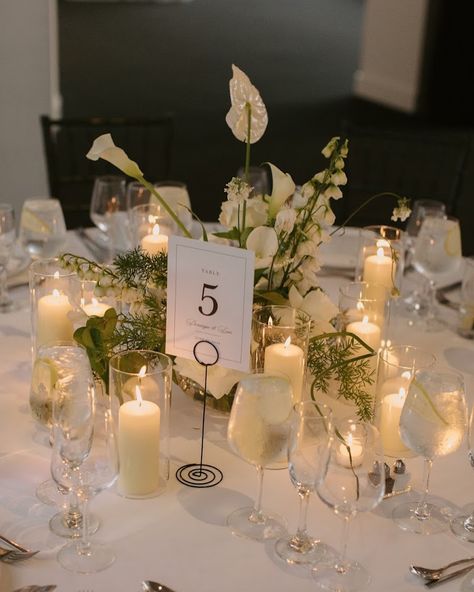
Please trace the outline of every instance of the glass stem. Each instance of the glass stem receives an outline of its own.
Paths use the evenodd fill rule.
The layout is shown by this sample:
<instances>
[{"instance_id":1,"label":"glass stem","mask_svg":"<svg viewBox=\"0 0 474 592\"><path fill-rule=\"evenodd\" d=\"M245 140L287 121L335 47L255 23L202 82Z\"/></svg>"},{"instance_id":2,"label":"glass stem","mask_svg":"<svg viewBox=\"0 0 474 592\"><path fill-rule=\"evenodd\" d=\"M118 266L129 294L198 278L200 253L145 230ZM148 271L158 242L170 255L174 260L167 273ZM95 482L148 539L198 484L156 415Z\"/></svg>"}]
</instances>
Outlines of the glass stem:
<instances>
[{"instance_id":1,"label":"glass stem","mask_svg":"<svg viewBox=\"0 0 474 592\"><path fill-rule=\"evenodd\" d=\"M90 555L91 553L90 549L91 545L89 538L89 533L88 522L89 524L88 510L89 500L87 496L82 496L83 500L82 505L82 537L78 545L78 553L81 555Z\"/></svg>"},{"instance_id":2,"label":"glass stem","mask_svg":"<svg viewBox=\"0 0 474 592\"><path fill-rule=\"evenodd\" d=\"M436 284L431 278L429 281L428 305L428 320L434 320L436 317Z\"/></svg>"},{"instance_id":3,"label":"glass stem","mask_svg":"<svg viewBox=\"0 0 474 592\"><path fill-rule=\"evenodd\" d=\"M347 546L348 542L350 515L344 515L343 522L342 538L341 551L340 557L336 560L335 569L340 573L344 573L346 570L346 566Z\"/></svg>"},{"instance_id":4,"label":"glass stem","mask_svg":"<svg viewBox=\"0 0 474 592\"><path fill-rule=\"evenodd\" d=\"M258 484L257 487L257 495L253 510L249 517L249 521L257 523L262 523L265 521L264 516L261 510L261 505L263 493L263 482L264 470L262 466L259 465L256 467L257 471Z\"/></svg>"},{"instance_id":5,"label":"glass stem","mask_svg":"<svg viewBox=\"0 0 474 592\"><path fill-rule=\"evenodd\" d=\"M425 485L423 493L421 498L414 512L415 516L420 520L425 520L429 518L430 514L426 501L428 495L430 478L433 460L425 457L424 472L424 481Z\"/></svg>"},{"instance_id":6,"label":"glass stem","mask_svg":"<svg viewBox=\"0 0 474 592\"><path fill-rule=\"evenodd\" d=\"M301 541L308 539L307 530L307 516L309 504L310 495L308 491L304 490L298 490L299 500L299 510L297 531L295 537L297 539Z\"/></svg>"},{"instance_id":7,"label":"glass stem","mask_svg":"<svg viewBox=\"0 0 474 592\"><path fill-rule=\"evenodd\" d=\"M0 264L0 305L4 305L10 303L10 298L8 294L7 283L7 274L5 265Z\"/></svg>"},{"instance_id":8,"label":"glass stem","mask_svg":"<svg viewBox=\"0 0 474 592\"><path fill-rule=\"evenodd\" d=\"M64 514L63 521L64 525L69 529L77 529L81 527L82 523L82 514L80 510L78 499L75 491L71 491L68 497L68 504Z\"/></svg>"}]
</instances>

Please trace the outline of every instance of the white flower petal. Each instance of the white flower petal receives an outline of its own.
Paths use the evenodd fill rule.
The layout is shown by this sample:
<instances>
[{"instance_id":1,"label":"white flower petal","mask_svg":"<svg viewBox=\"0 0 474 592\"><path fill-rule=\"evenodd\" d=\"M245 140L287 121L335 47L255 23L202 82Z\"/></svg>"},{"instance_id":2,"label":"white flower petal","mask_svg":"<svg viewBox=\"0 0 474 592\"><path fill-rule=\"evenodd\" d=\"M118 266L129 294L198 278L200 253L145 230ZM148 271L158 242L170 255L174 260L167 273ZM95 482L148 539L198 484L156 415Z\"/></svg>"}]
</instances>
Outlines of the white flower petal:
<instances>
[{"instance_id":1,"label":"white flower petal","mask_svg":"<svg viewBox=\"0 0 474 592\"><path fill-rule=\"evenodd\" d=\"M91 160L97 160L101 158L109 162L126 174L134 178L138 178L143 176L143 174L136 162L129 159L125 151L118 147L116 147L110 134L103 134L94 140L93 144L86 157Z\"/></svg>"},{"instance_id":2,"label":"white flower petal","mask_svg":"<svg viewBox=\"0 0 474 592\"><path fill-rule=\"evenodd\" d=\"M217 399L219 399L229 392L233 386L235 384L247 374L245 373L228 369L216 365L208 367L207 385L209 393ZM204 367L195 361L183 358L175 357L175 367L180 374L193 380L201 386L204 386L205 371Z\"/></svg>"},{"instance_id":3,"label":"white flower petal","mask_svg":"<svg viewBox=\"0 0 474 592\"><path fill-rule=\"evenodd\" d=\"M289 197L293 195L296 186L290 175L287 173L283 173L279 168L268 162L271 171L272 179L272 192L269 198L269 214L270 218L274 218L280 209Z\"/></svg>"},{"instance_id":4,"label":"white flower petal","mask_svg":"<svg viewBox=\"0 0 474 592\"><path fill-rule=\"evenodd\" d=\"M256 258L256 267L261 268L271 264L271 260L277 252L278 248L278 240L277 235L274 229L266 226L260 226L253 229L247 238L246 245L247 249L254 251Z\"/></svg>"}]
</instances>

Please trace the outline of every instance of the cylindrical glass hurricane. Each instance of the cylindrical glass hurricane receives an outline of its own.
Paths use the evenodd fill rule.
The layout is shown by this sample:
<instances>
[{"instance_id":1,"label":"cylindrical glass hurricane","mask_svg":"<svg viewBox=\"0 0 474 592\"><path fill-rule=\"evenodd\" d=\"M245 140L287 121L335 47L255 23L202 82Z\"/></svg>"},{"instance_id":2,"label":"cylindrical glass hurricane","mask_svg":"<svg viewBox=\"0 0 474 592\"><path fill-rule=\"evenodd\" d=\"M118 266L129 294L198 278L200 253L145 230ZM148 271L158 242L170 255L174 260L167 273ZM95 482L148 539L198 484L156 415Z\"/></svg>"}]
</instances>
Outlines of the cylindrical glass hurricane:
<instances>
[{"instance_id":1,"label":"cylindrical glass hurricane","mask_svg":"<svg viewBox=\"0 0 474 592\"><path fill-rule=\"evenodd\" d=\"M395 294L396 290L400 291L403 276L404 264L404 250L403 231L397 228L382 225L378 226L366 226L360 230L359 248L355 279L374 284L380 284L386 287L391 294Z\"/></svg>"},{"instance_id":2,"label":"cylindrical glass hurricane","mask_svg":"<svg viewBox=\"0 0 474 592\"><path fill-rule=\"evenodd\" d=\"M398 458L413 456L413 454L402 442L399 433L399 424L401 414L411 380L415 371L432 367L436 361L435 356L429 352L410 345L395 345L384 349L380 351L377 376L375 414L375 422L381 434L384 449L386 456Z\"/></svg>"},{"instance_id":3,"label":"cylindrical glass hurricane","mask_svg":"<svg viewBox=\"0 0 474 592\"><path fill-rule=\"evenodd\" d=\"M149 203L135 206L129 213L131 228L132 242L134 246L140 247L149 254L156 254L160 252L166 252L168 248L168 237L176 233L176 224L169 216L165 214L164 209L156 203Z\"/></svg>"},{"instance_id":4,"label":"cylindrical glass hurricane","mask_svg":"<svg viewBox=\"0 0 474 592\"><path fill-rule=\"evenodd\" d=\"M264 369L265 372L288 378L292 387L294 404L298 403L303 398L306 363L311 324L311 317L303 311L289 306L277 305L268 305L258 309L253 313L252 330L252 364L254 369Z\"/></svg>"},{"instance_id":5,"label":"cylindrical glass hurricane","mask_svg":"<svg viewBox=\"0 0 474 592\"><path fill-rule=\"evenodd\" d=\"M61 267L59 258L50 258L46 259L38 259L31 264L29 271L29 280L31 315L31 331L33 360L39 346L52 341L63 341L72 340L74 331L73 322L70 314L74 309L79 301L80 289L80 282L76 273Z\"/></svg>"},{"instance_id":6,"label":"cylindrical glass hurricane","mask_svg":"<svg viewBox=\"0 0 474 592\"><path fill-rule=\"evenodd\" d=\"M164 491L169 475L169 425L172 370L172 361L167 355L147 350L131 350L114 355L110 361L109 389L112 414L117 426L120 467L120 473L118 481L118 492L125 497L136 498L154 497Z\"/></svg>"}]
</instances>

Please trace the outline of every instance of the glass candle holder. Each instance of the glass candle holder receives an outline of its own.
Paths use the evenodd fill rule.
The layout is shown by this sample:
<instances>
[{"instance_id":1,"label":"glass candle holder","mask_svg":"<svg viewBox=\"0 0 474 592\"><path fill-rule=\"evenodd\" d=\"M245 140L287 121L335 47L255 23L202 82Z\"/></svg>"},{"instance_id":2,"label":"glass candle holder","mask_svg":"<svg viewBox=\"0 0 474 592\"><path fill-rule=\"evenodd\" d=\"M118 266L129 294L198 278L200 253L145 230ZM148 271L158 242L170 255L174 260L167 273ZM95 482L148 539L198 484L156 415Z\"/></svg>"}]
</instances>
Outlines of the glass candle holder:
<instances>
[{"instance_id":1,"label":"glass candle holder","mask_svg":"<svg viewBox=\"0 0 474 592\"><path fill-rule=\"evenodd\" d=\"M31 316L32 355L34 359L38 346L53 341L68 341L73 339L74 328L71 314L79 301L80 289L79 279L76 273L62 268L60 264L59 258L37 259L30 265L29 274L29 281Z\"/></svg>"},{"instance_id":2,"label":"glass candle holder","mask_svg":"<svg viewBox=\"0 0 474 592\"><path fill-rule=\"evenodd\" d=\"M415 371L432 367L436 361L435 356L429 352L410 345L395 345L381 350L379 357L376 388L375 423L381 434L385 455L390 457L401 458L413 456L412 452L404 445L400 438L399 431L400 417L410 383Z\"/></svg>"},{"instance_id":3,"label":"glass candle holder","mask_svg":"<svg viewBox=\"0 0 474 592\"><path fill-rule=\"evenodd\" d=\"M110 361L109 387L111 411L117 427L120 467L120 471L117 487L119 494L132 498L154 497L163 491L169 478L169 425L172 370L172 361L168 356L153 351L143 350L131 350L114 355Z\"/></svg>"},{"instance_id":4,"label":"glass candle holder","mask_svg":"<svg viewBox=\"0 0 474 592\"><path fill-rule=\"evenodd\" d=\"M356 269L356 280L363 281L373 284L380 284L384 286L393 294L395 290L401 291L404 266L404 249L403 232L397 228L382 225L380 226L368 226L360 230L358 258Z\"/></svg>"},{"instance_id":5,"label":"glass candle holder","mask_svg":"<svg viewBox=\"0 0 474 592\"><path fill-rule=\"evenodd\" d=\"M130 214L132 242L136 247L140 247L146 252L151 255L163 252L167 252L168 244L168 237L176 233L176 225L172 219L168 216L160 206L154 203L150 203L136 206L131 210Z\"/></svg>"},{"instance_id":6,"label":"glass candle holder","mask_svg":"<svg viewBox=\"0 0 474 592\"><path fill-rule=\"evenodd\" d=\"M260 308L254 312L252 323L252 364L254 369L263 369L265 372L288 378L292 386L293 400L296 405L303 397L306 363L311 324L311 317L303 311L288 306L274 305L268 305Z\"/></svg>"},{"instance_id":7,"label":"glass candle holder","mask_svg":"<svg viewBox=\"0 0 474 592\"><path fill-rule=\"evenodd\" d=\"M461 294L461 299L459 309L459 313L458 332L463 338L474 339L474 257L465 258Z\"/></svg>"},{"instance_id":8,"label":"glass candle holder","mask_svg":"<svg viewBox=\"0 0 474 592\"><path fill-rule=\"evenodd\" d=\"M80 307L85 312L87 316L94 316L103 317L105 313L109 308L113 308L117 309L117 304L115 296L99 293L96 289L97 282L94 280L82 280L81 285Z\"/></svg>"}]
</instances>

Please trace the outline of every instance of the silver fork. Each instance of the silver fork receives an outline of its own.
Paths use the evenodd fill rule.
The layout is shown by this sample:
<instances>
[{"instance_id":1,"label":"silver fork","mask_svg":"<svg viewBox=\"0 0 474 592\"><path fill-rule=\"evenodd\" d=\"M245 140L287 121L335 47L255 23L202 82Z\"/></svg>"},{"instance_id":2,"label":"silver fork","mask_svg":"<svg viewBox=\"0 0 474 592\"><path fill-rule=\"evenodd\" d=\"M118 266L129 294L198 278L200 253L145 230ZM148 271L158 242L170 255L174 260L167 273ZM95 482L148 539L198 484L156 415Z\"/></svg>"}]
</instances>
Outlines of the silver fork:
<instances>
[{"instance_id":1,"label":"silver fork","mask_svg":"<svg viewBox=\"0 0 474 592\"><path fill-rule=\"evenodd\" d=\"M56 589L57 585L30 585L15 590L12 592L51 592Z\"/></svg>"},{"instance_id":2,"label":"silver fork","mask_svg":"<svg viewBox=\"0 0 474 592\"><path fill-rule=\"evenodd\" d=\"M12 562L24 560L29 559L35 555L40 551L32 551L24 552L16 550L7 550L0 546L0 560L6 562Z\"/></svg>"},{"instance_id":3,"label":"silver fork","mask_svg":"<svg viewBox=\"0 0 474 592\"><path fill-rule=\"evenodd\" d=\"M14 547L20 551L25 552L29 552L29 549L25 548L20 545L15 541L13 539L9 539L3 535L0 534L0 540L1 540L9 545Z\"/></svg>"}]
</instances>

